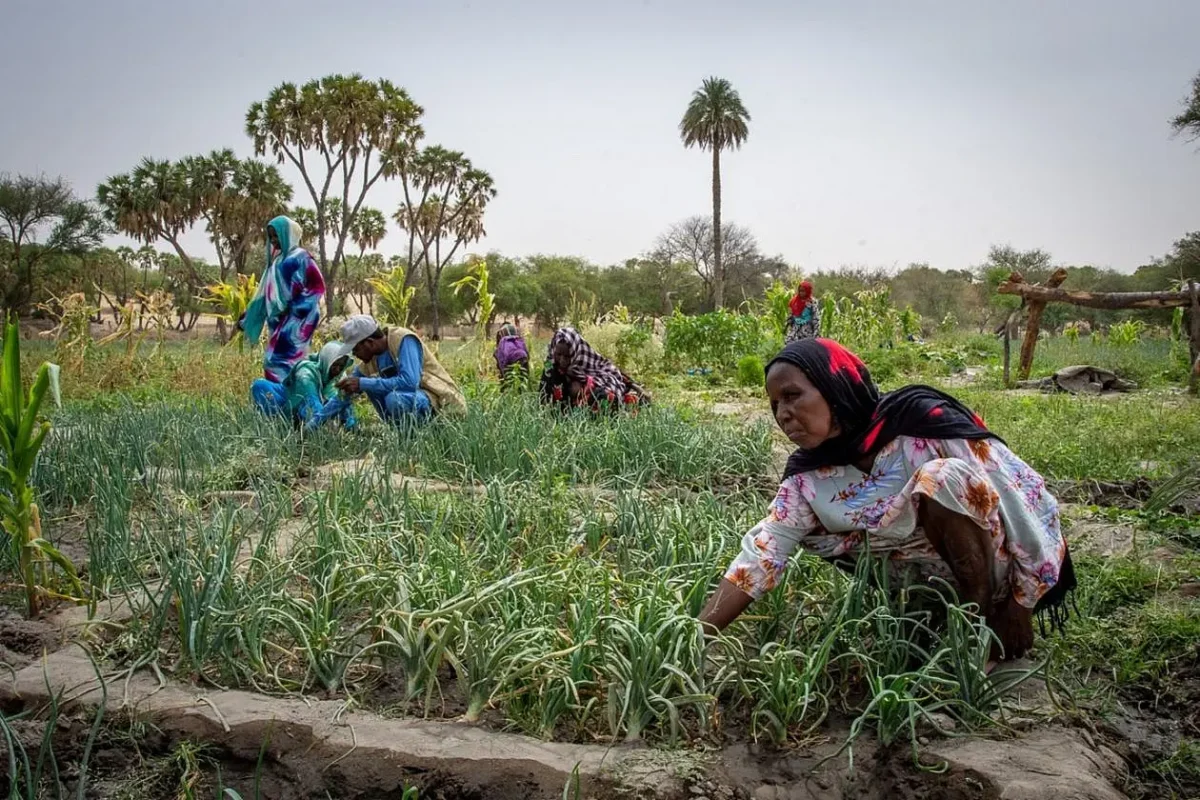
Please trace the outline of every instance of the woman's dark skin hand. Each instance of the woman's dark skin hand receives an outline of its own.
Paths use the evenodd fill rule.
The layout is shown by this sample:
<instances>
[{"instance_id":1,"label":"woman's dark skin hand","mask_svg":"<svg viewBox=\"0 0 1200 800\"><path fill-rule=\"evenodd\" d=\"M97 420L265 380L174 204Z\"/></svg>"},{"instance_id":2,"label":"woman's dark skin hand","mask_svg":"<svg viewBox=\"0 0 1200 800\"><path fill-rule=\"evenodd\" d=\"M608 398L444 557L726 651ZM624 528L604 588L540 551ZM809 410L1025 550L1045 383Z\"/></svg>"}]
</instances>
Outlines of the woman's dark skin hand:
<instances>
[{"instance_id":1,"label":"woman's dark skin hand","mask_svg":"<svg viewBox=\"0 0 1200 800\"><path fill-rule=\"evenodd\" d=\"M999 647L993 646L992 660L1011 660L1023 657L1034 645L1033 616L1032 610L1022 606L1011 594L1004 603L998 604L986 618L987 625L996 635L999 640ZM1004 653L998 652L1001 646Z\"/></svg>"}]
</instances>

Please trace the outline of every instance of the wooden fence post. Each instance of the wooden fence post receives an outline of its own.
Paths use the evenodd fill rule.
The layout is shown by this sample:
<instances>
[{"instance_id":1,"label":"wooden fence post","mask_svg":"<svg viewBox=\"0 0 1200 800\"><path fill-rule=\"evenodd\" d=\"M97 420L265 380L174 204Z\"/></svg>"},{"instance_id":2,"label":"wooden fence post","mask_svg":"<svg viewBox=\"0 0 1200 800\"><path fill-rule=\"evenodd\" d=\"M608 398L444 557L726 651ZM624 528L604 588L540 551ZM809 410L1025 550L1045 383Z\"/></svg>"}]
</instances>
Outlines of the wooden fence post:
<instances>
[{"instance_id":1,"label":"wooden fence post","mask_svg":"<svg viewBox=\"0 0 1200 800\"><path fill-rule=\"evenodd\" d=\"M1192 364L1191 373L1189 377L1189 391L1193 394L1200 394L1200 284L1193 280L1188 283L1191 299L1189 311L1189 341Z\"/></svg>"},{"instance_id":2,"label":"wooden fence post","mask_svg":"<svg viewBox=\"0 0 1200 800\"><path fill-rule=\"evenodd\" d=\"M1027 326L1024 340L1022 345L1018 370L1018 381L1028 380L1030 374L1042 316L1047 302L1030 299L1028 303L1028 309ZM1067 270L1059 268L1044 285L1047 288L1058 288L1067 278Z\"/></svg>"}]
</instances>

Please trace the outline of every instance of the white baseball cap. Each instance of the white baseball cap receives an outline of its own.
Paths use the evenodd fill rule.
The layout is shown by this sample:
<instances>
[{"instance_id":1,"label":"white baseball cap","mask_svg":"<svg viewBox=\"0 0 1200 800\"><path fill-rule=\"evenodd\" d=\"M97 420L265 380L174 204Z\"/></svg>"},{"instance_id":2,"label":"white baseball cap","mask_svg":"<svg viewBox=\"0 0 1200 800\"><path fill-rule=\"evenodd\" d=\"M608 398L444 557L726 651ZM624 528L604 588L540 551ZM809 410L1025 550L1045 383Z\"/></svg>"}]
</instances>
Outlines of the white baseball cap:
<instances>
[{"instance_id":1,"label":"white baseball cap","mask_svg":"<svg viewBox=\"0 0 1200 800\"><path fill-rule=\"evenodd\" d=\"M351 351L360 343L380 329L378 322L371 315L357 314L347 318L340 328L340 335L341 341L346 348L347 352Z\"/></svg>"}]
</instances>

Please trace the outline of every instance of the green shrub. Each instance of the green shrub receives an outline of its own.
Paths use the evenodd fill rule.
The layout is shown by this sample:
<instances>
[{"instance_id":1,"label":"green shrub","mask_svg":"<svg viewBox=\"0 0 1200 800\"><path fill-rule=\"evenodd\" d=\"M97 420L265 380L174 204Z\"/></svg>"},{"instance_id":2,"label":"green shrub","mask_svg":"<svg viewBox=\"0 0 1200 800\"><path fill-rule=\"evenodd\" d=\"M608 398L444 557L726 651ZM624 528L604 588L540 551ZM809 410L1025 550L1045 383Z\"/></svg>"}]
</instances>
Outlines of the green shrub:
<instances>
[{"instance_id":1,"label":"green shrub","mask_svg":"<svg viewBox=\"0 0 1200 800\"><path fill-rule=\"evenodd\" d=\"M707 367L727 370L735 367L739 359L746 355L762 355L763 349L774 344L776 339L764 330L763 319L757 315L736 313L724 309L697 316L686 316L677 310L674 315L665 321L666 330L665 355L678 367Z\"/></svg>"},{"instance_id":2,"label":"green shrub","mask_svg":"<svg viewBox=\"0 0 1200 800\"><path fill-rule=\"evenodd\" d=\"M763 361L758 355L745 355L737 362L737 381L740 386L747 387L762 387L765 383L765 370Z\"/></svg>"},{"instance_id":3,"label":"green shrub","mask_svg":"<svg viewBox=\"0 0 1200 800\"><path fill-rule=\"evenodd\" d=\"M1125 320L1111 326L1108 333L1108 340L1111 345L1119 347L1130 347L1138 343L1146 327L1141 320Z\"/></svg>"}]
</instances>

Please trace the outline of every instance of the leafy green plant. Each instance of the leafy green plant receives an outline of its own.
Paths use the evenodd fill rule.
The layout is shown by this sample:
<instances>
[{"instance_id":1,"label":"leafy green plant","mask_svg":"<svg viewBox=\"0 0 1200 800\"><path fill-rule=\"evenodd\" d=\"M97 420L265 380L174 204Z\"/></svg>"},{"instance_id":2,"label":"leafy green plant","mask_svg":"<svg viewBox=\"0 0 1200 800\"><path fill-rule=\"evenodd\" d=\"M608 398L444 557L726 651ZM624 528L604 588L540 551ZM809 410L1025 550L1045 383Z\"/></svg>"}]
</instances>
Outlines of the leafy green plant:
<instances>
[{"instance_id":1,"label":"leafy green plant","mask_svg":"<svg viewBox=\"0 0 1200 800\"><path fill-rule=\"evenodd\" d=\"M919 316L906 318L891 302L890 289L886 288L859 291L851 297L835 299L827 295L822 302L821 316L822 336L833 339L860 353L872 349L891 346L905 338L907 327L915 326L919 331L920 323Z\"/></svg>"},{"instance_id":2,"label":"leafy green plant","mask_svg":"<svg viewBox=\"0 0 1200 800\"><path fill-rule=\"evenodd\" d=\"M765 383L765 369L762 359L756 355L746 355L739 360L737 366L737 376L738 384L745 387L762 387Z\"/></svg>"},{"instance_id":3,"label":"leafy green plant","mask_svg":"<svg viewBox=\"0 0 1200 800\"><path fill-rule=\"evenodd\" d=\"M233 281L213 284L207 287L205 300L211 302L219 308L222 316L227 322L234 323L240 319L253 299L257 289L257 278L253 275L237 275ZM239 352L244 351L245 338L241 330L235 330L230 339L230 343L236 339L239 346Z\"/></svg>"},{"instance_id":4,"label":"leafy green plant","mask_svg":"<svg viewBox=\"0 0 1200 800\"><path fill-rule=\"evenodd\" d=\"M1146 327L1145 323L1140 320L1131 319L1114 324L1108 330L1108 341L1113 346L1126 348L1131 347L1139 342Z\"/></svg>"},{"instance_id":5,"label":"leafy green plant","mask_svg":"<svg viewBox=\"0 0 1200 800\"><path fill-rule=\"evenodd\" d=\"M26 392L21 379L19 325L14 317L8 323L3 342L3 373L0 377L0 456L4 460L0 470L0 512L14 563L25 593L28 615L35 618L40 612L42 595L52 592L47 583L46 560L56 564L68 579L77 599L83 592L75 567L63 553L42 537L41 522L30 478L38 453L50 430L50 422L38 419L50 382L50 368L46 363L40 367L31 388Z\"/></svg>"},{"instance_id":6,"label":"leafy green plant","mask_svg":"<svg viewBox=\"0 0 1200 800\"><path fill-rule=\"evenodd\" d=\"M762 318L752 314L740 314L723 309L698 316L685 316L678 309L666 322L665 357L682 366L732 369L740 358L748 354L758 354L764 345Z\"/></svg>"},{"instance_id":7,"label":"leafy green plant","mask_svg":"<svg viewBox=\"0 0 1200 800\"><path fill-rule=\"evenodd\" d=\"M453 283L452 286L456 295L464 289L472 290L477 297L476 340L479 346L480 374L484 372L488 358L487 353L488 328L494 312L495 304L495 294L489 291L489 273L486 259L476 258L470 267L468 274Z\"/></svg>"},{"instance_id":8,"label":"leafy green plant","mask_svg":"<svg viewBox=\"0 0 1200 800\"><path fill-rule=\"evenodd\" d=\"M406 286L405 281L406 274L404 268L398 266L378 276L366 280L375 292L378 303L376 313L381 323L403 327L407 327L410 313L410 305L416 293L416 286Z\"/></svg>"},{"instance_id":9,"label":"leafy green plant","mask_svg":"<svg viewBox=\"0 0 1200 800\"><path fill-rule=\"evenodd\" d=\"M766 290L763 305L763 315L769 322L776 334L782 339L786 334L791 315L790 302L794 291L780 281L774 281Z\"/></svg>"}]
</instances>

